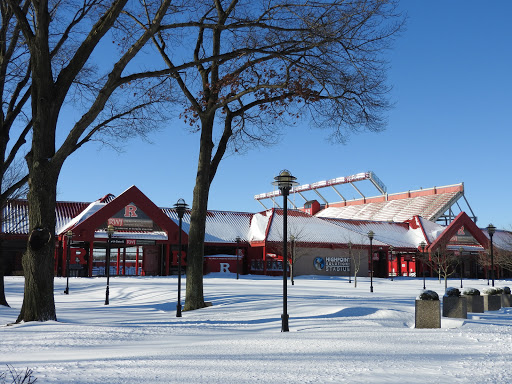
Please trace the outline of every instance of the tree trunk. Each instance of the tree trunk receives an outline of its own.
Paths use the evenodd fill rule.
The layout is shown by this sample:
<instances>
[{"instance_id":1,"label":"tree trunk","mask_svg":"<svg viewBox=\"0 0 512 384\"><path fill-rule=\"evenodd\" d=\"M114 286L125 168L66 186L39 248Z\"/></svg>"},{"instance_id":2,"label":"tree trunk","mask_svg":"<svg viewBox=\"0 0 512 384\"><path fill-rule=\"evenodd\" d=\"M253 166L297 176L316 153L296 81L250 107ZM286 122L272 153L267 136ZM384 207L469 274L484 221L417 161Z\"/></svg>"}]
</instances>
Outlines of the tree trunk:
<instances>
[{"instance_id":1,"label":"tree trunk","mask_svg":"<svg viewBox=\"0 0 512 384\"><path fill-rule=\"evenodd\" d=\"M54 264L55 242L55 229L56 221L55 216L56 186L59 173L49 161L33 161L32 165L28 155L27 162L29 166L30 177L29 181L30 189L28 196L30 230L32 234L36 228L51 235L48 241L31 238L28 245L27 250L23 256L22 261L25 279L24 297L23 304L17 322L57 320L54 299Z\"/></svg>"},{"instance_id":2,"label":"tree trunk","mask_svg":"<svg viewBox=\"0 0 512 384\"><path fill-rule=\"evenodd\" d=\"M4 279L5 267L4 262L5 264L5 258L3 254L2 253L2 245L3 242L0 238L0 305L9 307L9 306L6 300L5 293Z\"/></svg>"},{"instance_id":3,"label":"tree trunk","mask_svg":"<svg viewBox=\"0 0 512 384\"><path fill-rule=\"evenodd\" d=\"M184 311L197 309L205 307L203 288L203 269L205 229L210 183L210 178L211 158L213 147L212 135L213 125L213 117L202 122L202 126L197 174L196 178L196 182L193 193L193 202L191 214L189 236L187 259L187 267L186 294Z\"/></svg>"},{"instance_id":4,"label":"tree trunk","mask_svg":"<svg viewBox=\"0 0 512 384\"><path fill-rule=\"evenodd\" d=\"M0 305L9 307L9 305L6 300L4 286L4 272L3 267L4 266L0 265Z\"/></svg>"},{"instance_id":5,"label":"tree trunk","mask_svg":"<svg viewBox=\"0 0 512 384\"><path fill-rule=\"evenodd\" d=\"M24 298L22 306L17 322L56 320L56 315L53 290L54 268L56 187L62 163L55 163L55 136L58 117L66 92L55 85L53 80L52 63L49 45L49 26L51 19L47 2L42 2L35 14L37 25L34 35L28 38L30 50L32 79L31 94L31 105L33 126L31 151L25 156L29 177L28 181L29 191L27 196L29 215L29 243L22 260L25 279Z\"/></svg>"}]
</instances>

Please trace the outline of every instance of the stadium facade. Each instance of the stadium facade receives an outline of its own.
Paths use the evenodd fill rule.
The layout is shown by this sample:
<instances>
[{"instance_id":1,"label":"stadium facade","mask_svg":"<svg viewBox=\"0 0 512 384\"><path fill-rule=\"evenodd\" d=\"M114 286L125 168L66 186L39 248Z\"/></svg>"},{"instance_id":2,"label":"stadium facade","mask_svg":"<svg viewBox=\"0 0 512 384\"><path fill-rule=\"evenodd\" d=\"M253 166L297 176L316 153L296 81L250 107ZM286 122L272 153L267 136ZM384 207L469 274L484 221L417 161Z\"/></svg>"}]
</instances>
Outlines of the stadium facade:
<instances>
[{"instance_id":1,"label":"stadium facade","mask_svg":"<svg viewBox=\"0 0 512 384\"><path fill-rule=\"evenodd\" d=\"M476 226L476 218L464 195L463 184L390 194L371 171L359 174L295 187L291 192L305 200L301 206L289 198L287 258L292 275L368 276L372 270L375 278L402 276L434 276L437 272L436 261L449 260L454 274L465 278L488 277L491 266L489 255L490 237L487 229ZM54 239L56 243L55 274L64 277L69 269L70 276L105 276L107 248L111 248L110 275L168 275L177 273L179 228L177 211L172 208L159 208L136 187L132 186L117 197L109 194L91 203L79 202L58 202L56 209L57 222ZM278 191L254 196L266 209L256 213L209 210L206 223L204 271L247 274L282 275L283 249L283 210L277 202ZM5 274L22 274L21 260L29 235L27 200L11 200L2 211L1 249ZM498 229L493 235L495 278L509 274L498 261L512 252L512 233ZM363 181L369 181L378 191L378 196L366 197L355 184ZM191 212L185 212L181 234L185 256ZM342 185L351 185L362 197L348 201L340 191ZM323 189L333 189L342 200L329 203ZM307 191L313 191L319 199L311 200L306 197ZM114 232L109 243L107 225L113 226ZM272 200L272 208L265 207L264 200ZM469 214L461 208L461 202L466 203ZM367 234L371 231L374 235L372 241ZM186 255L183 264L186 268Z\"/></svg>"}]
</instances>

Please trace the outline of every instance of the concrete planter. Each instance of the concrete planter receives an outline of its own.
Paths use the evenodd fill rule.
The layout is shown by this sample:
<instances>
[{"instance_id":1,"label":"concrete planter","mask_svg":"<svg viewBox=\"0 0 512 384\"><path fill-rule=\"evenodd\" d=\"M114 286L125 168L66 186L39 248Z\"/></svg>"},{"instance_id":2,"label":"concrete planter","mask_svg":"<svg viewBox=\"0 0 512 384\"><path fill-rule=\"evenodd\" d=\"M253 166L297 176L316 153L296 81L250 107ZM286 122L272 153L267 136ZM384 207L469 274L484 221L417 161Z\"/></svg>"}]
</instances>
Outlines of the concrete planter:
<instances>
[{"instance_id":1,"label":"concrete planter","mask_svg":"<svg viewBox=\"0 0 512 384\"><path fill-rule=\"evenodd\" d=\"M501 295L483 295L484 301L484 310L487 311L496 311L500 309L501 307Z\"/></svg>"},{"instance_id":2,"label":"concrete planter","mask_svg":"<svg viewBox=\"0 0 512 384\"><path fill-rule=\"evenodd\" d=\"M440 300L415 300L415 328L441 328L441 321Z\"/></svg>"},{"instance_id":3,"label":"concrete planter","mask_svg":"<svg viewBox=\"0 0 512 384\"><path fill-rule=\"evenodd\" d=\"M467 319L467 300L463 297L457 297L443 296L443 317L460 318Z\"/></svg>"},{"instance_id":4,"label":"concrete planter","mask_svg":"<svg viewBox=\"0 0 512 384\"><path fill-rule=\"evenodd\" d=\"M501 306L504 307L512 307L512 294L502 294L501 297Z\"/></svg>"},{"instance_id":5,"label":"concrete planter","mask_svg":"<svg viewBox=\"0 0 512 384\"><path fill-rule=\"evenodd\" d=\"M464 297L467 303L467 312L478 313L484 313L484 297L480 295L465 295L461 296Z\"/></svg>"}]
</instances>

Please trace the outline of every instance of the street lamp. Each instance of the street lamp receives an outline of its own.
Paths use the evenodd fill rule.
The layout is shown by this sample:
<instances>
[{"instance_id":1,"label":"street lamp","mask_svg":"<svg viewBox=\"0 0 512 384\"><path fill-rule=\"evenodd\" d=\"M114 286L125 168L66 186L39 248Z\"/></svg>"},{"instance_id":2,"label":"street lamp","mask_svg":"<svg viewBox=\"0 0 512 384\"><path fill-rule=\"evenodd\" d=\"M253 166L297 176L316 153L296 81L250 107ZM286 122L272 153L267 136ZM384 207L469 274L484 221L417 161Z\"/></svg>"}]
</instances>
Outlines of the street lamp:
<instances>
[{"instance_id":1,"label":"street lamp","mask_svg":"<svg viewBox=\"0 0 512 384\"><path fill-rule=\"evenodd\" d=\"M463 252L463 247L459 247L460 261L461 266L460 267L460 274L461 284L461 288L463 288L463 269L464 271L463 265L464 267L463 260L463 256L462 258Z\"/></svg>"},{"instance_id":2,"label":"street lamp","mask_svg":"<svg viewBox=\"0 0 512 384\"><path fill-rule=\"evenodd\" d=\"M350 240L347 244L347 245L349 249L349 285L351 282L352 264L352 254L351 250L352 248L352 244Z\"/></svg>"},{"instance_id":3,"label":"street lamp","mask_svg":"<svg viewBox=\"0 0 512 384\"><path fill-rule=\"evenodd\" d=\"M495 228L492 224L489 224L487 228L488 233L490 237L490 242L491 262L491 271L492 285L494 288L494 265L493 246L493 236L496 230L496 226Z\"/></svg>"},{"instance_id":4,"label":"street lamp","mask_svg":"<svg viewBox=\"0 0 512 384\"><path fill-rule=\"evenodd\" d=\"M271 185L277 185L283 196L283 304L282 325L281 332L289 332L288 319L289 317L287 313L287 197L292 186L297 186L296 177L292 176L290 172L286 169L281 171L279 175L273 178L275 181Z\"/></svg>"},{"instance_id":5,"label":"street lamp","mask_svg":"<svg viewBox=\"0 0 512 384\"><path fill-rule=\"evenodd\" d=\"M182 317L181 294L181 271L182 259L181 255L182 251L182 221L185 211L188 207L184 200L185 199L180 198L174 206L176 210L179 220L179 236L178 234L179 239L178 262L178 293L177 304L176 317Z\"/></svg>"},{"instance_id":6,"label":"street lamp","mask_svg":"<svg viewBox=\"0 0 512 384\"><path fill-rule=\"evenodd\" d=\"M425 253L424 255L426 245L425 241L423 241L419 244L422 250L422 257L423 281L423 289L426 289L425 280Z\"/></svg>"},{"instance_id":7,"label":"street lamp","mask_svg":"<svg viewBox=\"0 0 512 384\"><path fill-rule=\"evenodd\" d=\"M69 287L70 261L70 245L73 234L74 233L70 230L66 232L67 243L66 241L66 245L67 249L66 266L66 278L67 276L66 284L66 288L64 292L65 294L69 294Z\"/></svg>"},{"instance_id":8,"label":"street lamp","mask_svg":"<svg viewBox=\"0 0 512 384\"><path fill-rule=\"evenodd\" d=\"M241 240L240 236L237 236L235 240L236 240L237 245L236 252L236 263L237 281L239 278L239 245Z\"/></svg>"},{"instance_id":9,"label":"street lamp","mask_svg":"<svg viewBox=\"0 0 512 384\"><path fill-rule=\"evenodd\" d=\"M393 265L393 252L394 248L391 244L389 248L390 254L390 263L387 264L389 265ZM393 281L393 277L394 271L391 271L390 276L391 274L391 281Z\"/></svg>"},{"instance_id":10,"label":"street lamp","mask_svg":"<svg viewBox=\"0 0 512 384\"><path fill-rule=\"evenodd\" d=\"M372 243L374 236L374 232L370 230L367 235L370 241L370 267L371 279L370 292L373 292L373 252Z\"/></svg>"},{"instance_id":11,"label":"street lamp","mask_svg":"<svg viewBox=\"0 0 512 384\"><path fill-rule=\"evenodd\" d=\"M296 239L294 235L293 234L290 236L291 244L291 264L290 262L291 267L290 272L290 276L291 284L294 285L294 271L295 251L295 241Z\"/></svg>"},{"instance_id":12,"label":"street lamp","mask_svg":"<svg viewBox=\"0 0 512 384\"><path fill-rule=\"evenodd\" d=\"M105 305L109 305L109 288L110 266L110 260L111 242L112 236L114 232L114 226L110 223L107 228L107 232L108 238L107 242L106 263L106 271L107 281L106 290Z\"/></svg>"}]
</instances>

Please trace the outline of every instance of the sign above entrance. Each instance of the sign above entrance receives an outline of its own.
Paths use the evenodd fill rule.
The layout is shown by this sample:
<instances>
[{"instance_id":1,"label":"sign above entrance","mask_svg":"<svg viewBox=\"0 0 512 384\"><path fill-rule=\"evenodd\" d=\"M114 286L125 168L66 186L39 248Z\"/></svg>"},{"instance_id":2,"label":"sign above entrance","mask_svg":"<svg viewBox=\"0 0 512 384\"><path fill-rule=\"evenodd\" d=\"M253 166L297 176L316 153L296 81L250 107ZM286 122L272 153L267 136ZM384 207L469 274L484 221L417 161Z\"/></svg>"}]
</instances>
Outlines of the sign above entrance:
<instances>
[{"instance_id":1,"label":"sign above entrance","mask_svg":"<svg viewBox=\"0 0 512 384\"><path fill-rule=\"evenodd\" d=\"M156 241L154 240L138 239L129 239L115 238L111 238L110 243L113 245L123 245L130 246L151 245L156 245Z\"/></svg>"},{"instance_id":2,"label":"sign above entrance","mask_svg":"<svg viewBox=\"0 0 512 384\"><path fill-rule=\"evenodd\" d=\"M130 203L121 210L108 219L106 224L103 226L113 225L116 231L161 231L160 227L146 214L138 207L134 203Z\"/></svg>"},{"instance_id":3,"label":"sign above entrance","mask_svg":"<svg viewBox=\"0 0 512 384\"><path fill-rule=\"evenodd\" d=\"M464 226L461 226L458 230L456 234L450 239L449 244L450 245L479 245L478 241L474 238Z\"/></svg>"}]
</instances>

